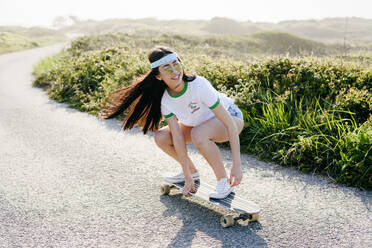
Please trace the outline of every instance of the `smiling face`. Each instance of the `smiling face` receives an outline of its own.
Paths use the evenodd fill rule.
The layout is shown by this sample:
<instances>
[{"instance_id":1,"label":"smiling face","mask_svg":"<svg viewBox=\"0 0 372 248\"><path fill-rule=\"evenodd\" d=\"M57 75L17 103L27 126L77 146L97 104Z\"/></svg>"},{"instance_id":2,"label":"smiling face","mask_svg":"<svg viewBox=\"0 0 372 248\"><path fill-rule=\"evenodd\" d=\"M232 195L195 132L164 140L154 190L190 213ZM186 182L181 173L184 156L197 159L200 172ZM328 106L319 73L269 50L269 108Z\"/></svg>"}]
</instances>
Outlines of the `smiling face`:
<instances>
[{"instance_id":1,"label":"smiling face","mask_svg":"<svg viewBox=\"0 0 372 248\"><path fill-rule=\"evenodd\" d=\"M159 74L155 77L159 80L163 80L167 85L170 91L176 93L181 92L183 89L183 81L182 79L183 75L182 64L177 60L175 60L167 64L159 66Z\"/></svg>"}]
</instances>

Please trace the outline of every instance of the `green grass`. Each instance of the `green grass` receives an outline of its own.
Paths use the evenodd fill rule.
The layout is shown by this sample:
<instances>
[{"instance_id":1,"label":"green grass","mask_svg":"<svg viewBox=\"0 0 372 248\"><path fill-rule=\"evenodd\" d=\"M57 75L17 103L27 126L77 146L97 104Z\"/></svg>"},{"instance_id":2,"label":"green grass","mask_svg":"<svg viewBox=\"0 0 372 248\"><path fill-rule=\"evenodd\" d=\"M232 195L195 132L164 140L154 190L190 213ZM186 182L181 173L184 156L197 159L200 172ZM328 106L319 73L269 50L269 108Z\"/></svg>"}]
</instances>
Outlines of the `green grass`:
<instances>
[{"instance_id":1,"label":"green grass","mask_svg":"<svg viewBox=\"0 0 372 248\"><path fill-rule=\"evenodd\" d=\"M42 28L37 28L9 27L0 27L0 54L10 52L18 51L52 44L63 41L67 41L68 39L65 35L59 32L48 29Z\"/></svg>"},{"instance_id":2,"label":"green grass","mask_svg":"<svg viewBox=\"0 0 372 248\"><path fill-rule=\"evenodd\" d=\"M19 35L6 32L0 32L0 54L3 53L22 50L27 49L38 47L39 45L37 42L29 38Z\"/></svg>"},{"instance_id":3,"label":"green grass","mask_svg":"<svg viewBox=\"0 0 372 248\"><path fill-rule=\"evenodd\" d=\"M108 94L115 89L129 84L133 78L141 75L150 69L146 56L149 47L155 44L169 45L175 49L183 60L186 70L206 77L216 88L230 96L235 98L235 103L244 111L245 127L240 137L242 151L259 156L262 159L274 161L285 166L294 167L306 173L315 172L328 176L332 181L367 189L372 189L372 68L362 66L354 61L347 62L342 59L307 57L276 57L242 59L242 55L236 54L241 47L238 39L233 36L226 36L226 40L214 37L197 38L192 36L166 35L153 36L151 40L144 36L117 34L82 38L73 42L70 49L63 53L43 61L35 67L35 78L34 85L45 87L52 99L66 103L75 108L95 114L99 113ZM220 51L220 53L211 53L211 51ZM247 58L250 54L243 54Z\"/></svg>"}]
</instances>

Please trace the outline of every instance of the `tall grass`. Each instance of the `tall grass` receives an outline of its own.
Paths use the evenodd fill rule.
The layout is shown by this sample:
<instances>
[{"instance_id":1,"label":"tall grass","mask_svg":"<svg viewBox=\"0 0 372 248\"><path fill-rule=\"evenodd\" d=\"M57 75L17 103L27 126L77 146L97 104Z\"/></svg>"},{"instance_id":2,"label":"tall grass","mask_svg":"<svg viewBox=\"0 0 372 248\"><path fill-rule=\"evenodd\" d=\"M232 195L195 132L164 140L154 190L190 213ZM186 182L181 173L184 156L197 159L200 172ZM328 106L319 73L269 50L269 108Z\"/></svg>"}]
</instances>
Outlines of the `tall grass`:
<instances>
[{"instance_id":1,"label":"tall grass","mask_svg":"<svg viewBox=\"0 0 372 248\"><path fill-rule=\"evenodd\" d=\"M337 181L352 185L371 187L371 175L372 155L371 151L372 137L367 135L372 132L372 127L367 125L359 126L354 118L355 113L335 110L330 111L322 107L319 98L306 103L302 99L298 100L291 95L288 101L275 102L269 95L262 105L262 114L249 113L245 112L246 129L244 129L242 136L242 150L251 153L257 154L260 158L273 160L283 165L293 166L304 172L320 172L333 178ZM347 171L347 167L351 167L359 173ZM350 144L359 143L358 149ZM350 118L343 118L346 114ZM345 155L345 151L352 156Z\"/></svg>"},{"instance_id":2,"label":"tall grass","mask_svg":"<svg viewBox=\"0 0 372 248\"><path fill-rule=\"evenodd\" d=\"M10 52L28 49L48 45L59 42L69 40L66 36L60 32L53 30L39 27L27 28L12 26L0 26L0 54Z\"/></svg>"},{"instance_id":3,"label":"tall grass","mask_svg":"<svg viewBox=\"0 0 372 248\"><path fill-rule=\"evenodd\" d=\"M245 62L218 56L213 57L200 53L178 51L183 60L187 71L195 72L207 78L216 88L234 98L236 104L244 111L245 127L240 137L242 151L288 166L293 166L304 172L315 172L323 174L335 181L363 188L372 188L372 71L354 65L340 64L329 60L309 58L274 58ZM101 50L97 46L96 37L91 40L84 38L73 43L70 50L43 62L35 67L35 78L34 85L46 87L51 98L67 103L73 107L95 114L99 113L108 94L115 89L129 84L133 78L144 74L149 68L146 57L146 45L136 47L132 44L141 44L142 40L131 40L128 45L126 41L107 48L107 44L115 40L111 37ZM184 43L177 44L179 35L172 41L178 47L183 47ZM154 37L155 40L164 38Z\"/></svg>"}]
</instances>

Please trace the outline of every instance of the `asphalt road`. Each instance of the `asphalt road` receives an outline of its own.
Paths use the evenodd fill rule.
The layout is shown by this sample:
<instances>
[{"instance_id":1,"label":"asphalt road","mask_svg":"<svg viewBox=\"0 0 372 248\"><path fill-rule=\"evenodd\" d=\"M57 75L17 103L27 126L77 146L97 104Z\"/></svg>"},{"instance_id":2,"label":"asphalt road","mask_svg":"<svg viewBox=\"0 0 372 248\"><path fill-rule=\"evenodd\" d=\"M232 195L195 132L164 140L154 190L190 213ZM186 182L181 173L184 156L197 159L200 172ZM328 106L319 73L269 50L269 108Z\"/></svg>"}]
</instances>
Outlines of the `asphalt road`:
<instances>
[{"instance_id":1,"label":"asphalt road","mask_svg":"<svg viewBox=\"0 0 372 248\"><path fill-rule=\"evenodd\" d=\"M261 206L261 220L257 223L239 223L234 227L225 229L219 225L219 218L223 212L192 198L186 198L175 192L168 196L160 196L161 174L166 171L177 171L181 168L157 148L151 134L144 136L137 130L126 132L120 131L120 123L115 120L101 120L86 113L82 113L50 100L43 90L31 87L33 65L41 58L60 51L62 45L0 55L0 247L210 247L372 247L372 193L332 184L324 177L303 174L291 169L259 161L247 155L242 155L244 179L236 191L240 196L251 199ZM191 157L199 169L203 180L214 184L215 179L208 165L193 147L189 146ZM223 150L223 157L227 168L231 168L231 154Z\"/></svg>"}]
</instances>

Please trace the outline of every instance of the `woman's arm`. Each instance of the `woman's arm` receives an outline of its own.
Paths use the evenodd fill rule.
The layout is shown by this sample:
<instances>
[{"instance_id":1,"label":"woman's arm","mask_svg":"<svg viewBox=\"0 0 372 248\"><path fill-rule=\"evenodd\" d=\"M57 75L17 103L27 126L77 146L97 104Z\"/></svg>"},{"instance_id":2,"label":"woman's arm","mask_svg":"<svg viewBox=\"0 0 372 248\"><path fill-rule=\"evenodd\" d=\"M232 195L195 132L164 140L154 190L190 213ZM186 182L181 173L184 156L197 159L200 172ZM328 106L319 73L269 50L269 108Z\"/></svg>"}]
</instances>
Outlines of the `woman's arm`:
<instances>
[{"instance_id":1,"label":"woman's arm","mask_svg":"<svg viewBox=\"0 0 372 248\"><path fill-rule=\"evenodd\" d=\"M167 122L172 135L172 139L175 150L180 163L181 163L182 168L185 178L185 185L183 190L183 194L186 195L192 190L195 191L194 186L194 182L189 168L192 167L192 162L190 158L187 153L186 142L183 134L179 126L177 118L173 115L172 117L166 119Z\"/></svg>"},{"instance_id":2,"label":"woman's arm","mask_svg":"<svg viewBox=\"0 0 372 248\"><path fill-rule=\"evenodd\" d=\"M223 104L219 104L217 107L212 110L216 116L224 125L227 128L229 139L232 154L233 166L231 173L230 180L234 179L234 182L230 182L234 185L238 185L240 183L242 176L241 169L240 146L239 135L238 130L236 126L232 117L222 105Z\"/></svg>"}]
</instances>

